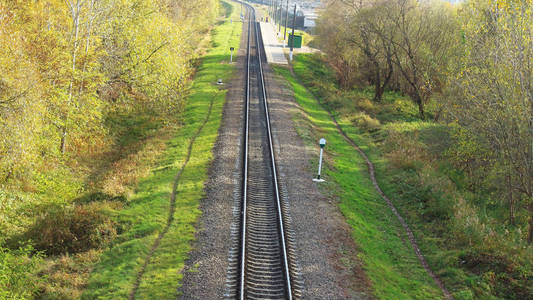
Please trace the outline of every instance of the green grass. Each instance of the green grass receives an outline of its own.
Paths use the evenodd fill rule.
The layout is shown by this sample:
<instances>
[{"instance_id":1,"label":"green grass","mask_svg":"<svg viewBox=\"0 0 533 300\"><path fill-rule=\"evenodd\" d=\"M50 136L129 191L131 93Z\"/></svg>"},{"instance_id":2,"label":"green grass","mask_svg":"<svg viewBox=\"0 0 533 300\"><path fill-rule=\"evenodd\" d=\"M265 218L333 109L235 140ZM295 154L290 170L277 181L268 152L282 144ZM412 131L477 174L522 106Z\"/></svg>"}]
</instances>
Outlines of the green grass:
<instances>
[{"instance_id":1,"label":"green grass","mask_svg":"<svg viewBox=\"0 0 533 300\"><path fill-rule=\"evenodd\" d=\"M294 92L295 99L306 115L298 114L294 116L299 132L309 146L316 146L316 141L323 136L327 140L324 176L327 181L323 186L324 191L331 194L339 199L339 206L348 223L353 229L352 234L355 241L361 249L359 255L363 262L368 276L372 282L375 296L381 299L437 299L442 297L441 292L424 270L415 255L397 220L390 210L374 189L367 173L366 164L358 154L343 138L338 132L328 114L305 87L297 81L288 69L278 67L274 69L285 78Z\"/></svg>"},{"instance_id":2,"label":"green grass","mask_svg":"<svg viewBox=\"0 0 533 300\"><path fill-rule=\"evenodd\" d=\"M344 132L361 147L373 162L376 170L376 177L382 190L387 194L411 228L430 267L441 279L456 299L528 299L533 297L531 261L533 257L533 248L525 246L520 229L506 224L505 215L500 212L506 211L505 204L494 191L480 190L475 191L469 188L473 179L466 177L447 152L455 148L452 128L440 123L419 118L416 107L407 97L388 90L380 103L373 102L373 89L367 88L342 89L337 85L335 75L321 55L295 55L294 72L298 78L326 109L332 112ZM438 113L437 100L427 107L429 117Z\"/></svg>"},{"instance_id":3,"label":"green grass","mask_svg":"<svg viewBox=\"0 0 533 300\"><path fill-rule=\"evenodd\" d=\"M216 139L220 124L226 91L215 84L218 77L228 81L233 73L233 65L228 65L230 45L238 49L241 33L241 22L230 23L230 18L238 19L239 10L234 8L234 4L229 2L221 2L227 18L212 31L212 46L204 57L193 82L183 116L183 125L168 142L167 149L148 177L141 181L126 207L116 213L115 218L122 227L122 232L109 249L105 251L90 277L88 287L82 297L84 299L112 299L127 298L151 248L155 240L167 223L171 195L174 178L184 162L189 144L207 116L211 101L213 101L212 111L209 119L194 142L190 159L181 176L177 192L174 220L153 254L143 276L136 294L136 299L169 299L175 297L182 277L182 270L195 235L195 225L200 214L199 203L204 194L204 183L207 178L207 170L212 157L212 148Z\"/></svg>"}]
</instances>

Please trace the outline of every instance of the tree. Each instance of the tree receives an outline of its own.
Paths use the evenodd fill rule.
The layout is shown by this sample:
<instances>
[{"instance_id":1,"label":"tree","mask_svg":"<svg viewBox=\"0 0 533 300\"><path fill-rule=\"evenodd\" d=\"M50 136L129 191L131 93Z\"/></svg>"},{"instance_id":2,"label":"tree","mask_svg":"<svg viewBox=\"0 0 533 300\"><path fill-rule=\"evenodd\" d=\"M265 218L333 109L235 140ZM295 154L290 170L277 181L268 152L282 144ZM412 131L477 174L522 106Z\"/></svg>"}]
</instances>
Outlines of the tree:
<instances>
[{"instance_id":1,"label":"tree","mask_svg":"<svg viewBox=\"0 0 533 300\"><path fill-rule=\"evenodd\" d=\"M74 0L0 1L0 129L2 133L0 140L0 183L15 178L31 178L24 175L52 159L61 164L77 159L76 155L109 137L103 122L104 116L126 102L129 107L139 107L172 114L179 112L182 106L188 80L192 72L192 61L197 55L195 48L203 37L216 16L218 6L214 0L189 1L151 0Z\"/></svg>"},{"instance_id":2,"label":"tree","mask_svg":"<svg viewBox=\"0 0 533 300\"><path fill-rule=\"evenodd\" d=\"M323 12L321 17L318 21L318 25L317 29L321 47L327 54L327 59L330 65L334 68L337 79L340 85L345 88L349 88L353 86L355 78L359 75L357 65L360 54L350 46L346 35L351 32L344 22L348 22L349 18L349 11L346 10L346 4L336 1L332 1L327 3L327 9Z\"/></svg>"},{"instance_id":3,"label":"tree","mask_svg":"<svg viewBox=\"0 0 533 300\"><path fill-rule=\"evenodd\" d=\"M0 54L0 183L15 178L23 178L40 160L39 154L42 148L49 145L47 140L42 138L47 136L47 127L43 117L46 116L46 104L44 100L45 88L40 81L40 71L27 56L28 45L26 41L27 37L23 29L32 26L31 21L23 17L25 14L20 12L14 3L0 3ZM22 5L26 10L28 5Z\"/></svg>"},{"instance_id":4,"label":"tree","mask_svg":"<svg viewBox=\"0 0 533 300\"><path fill-rule=\"evenodd\" d=\"M369 84L375 87L374 100L379 101L388 85L396 78L395 86L399 86L401 91L409 96L418 107L421 118L425 118L425 107L435 93L441 92L446 82L450 63L456 54L456 46L459 39L458 30L458 22L453 9L447 4L439 2L420 2L412 0L377 0L365 2L356 0L332 0L321 19L319 26L319 33L326 51L336 67L339 77L350 73L346 69L358 68L355 73L367 76Z\"/></svg>"},{"instance_id":5,"label":"tree","mask_svg":"<svg viewBox=\"0 0 533 300\"><path fill-rule=\"evenodd\" d=\"M350 18L350 25L340 27L347 29L345 35L349 43L357 47L360 51L367 62L365 66L369 75L369 83L374 86L374 101L379 102L393 75L393 48L386 36L393 36L396 28L382 12L386 2L379 1L367 3L363 3L358 1L353 1L343 0L347 7L350 7L353 14Z\"/></svg>"},{"instance_id":6,"label":"tree","mask_svg":"<svg viewBox=\"0 0 533 300\"><path fill-rule=\"evenodd\" d=\"M401 75L401 90L408 95L418 107L420 117L425 119L425 106L430 100L433 94L442 91L448 73L449 63L453 59L454 51L458 38L458 24L450 8L446 10L446 6L433 2L421 2L409 0L397 0L386 2L383 11L395 26L396 30L382 33L392 46L393 60L395 67Z\"/></svg>"},{"instance_id":7,"label":"tree","mask_svg":"<svg viewBox=\"0 0 533 300\"><path fill-rule=\"evenodd\" d=\"M70 55L70 72L68 72L68 85L66 89L66 98L63 102L60 120L60 128L61 132L60 149L61 153L65 153L67 133L69 129L78 130L89 130L94 126L99 127L99 122L93 120L101 118L101 105L100 100L96 95L97 88L102 82L102 74L98 71L96 61L98 58L96 48L99 46L91 44L93 37L93 23L96 17L95 15L97 0L65 0L68 10L68 16L71 22L69 33L67 34L68 48Z\"/></svg>"},{"instance_id":8,"label":"tree","mask_svg":"<svg viewBox=\"0 0 533 300\"><path fill-rule=\"evenodd\" d=\"M529 214L529 226L527 239L528 243L533 243L533 63L532 59L533 55L533 10L529 0L510 1L501 0L488 2L475 0L467 3L464 9L465 55L458 71L454 87L458 92L450 100L449 110L450 116L471 132L481 137L498 160L498 165L502 169L506 179L501 182L507 184L510 218L513 223L517 200L514 195L519 195L518 199L524 199L524 208Z\"/></svg>"}]
</instances>

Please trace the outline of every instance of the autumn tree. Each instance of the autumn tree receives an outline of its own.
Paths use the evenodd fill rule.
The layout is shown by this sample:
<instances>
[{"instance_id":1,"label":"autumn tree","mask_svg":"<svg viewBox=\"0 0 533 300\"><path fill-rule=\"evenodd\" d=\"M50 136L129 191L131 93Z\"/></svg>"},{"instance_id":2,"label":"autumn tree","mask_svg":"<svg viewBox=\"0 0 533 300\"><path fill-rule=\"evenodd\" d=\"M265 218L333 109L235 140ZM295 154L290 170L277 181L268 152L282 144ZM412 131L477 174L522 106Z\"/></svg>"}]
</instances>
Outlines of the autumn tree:
<instances>
[{"instance_id":1,"label":"autumn tree","mask_svg":"<svg viewBox=\"0 0 533 300\"><path fill-rule=\"evenodd\" d=\"M366 75L370 84L374 86L374 101L379 102L392 77L394 69L393 64L393 49L392 45L387 37L394 36L395 27L383 12L386 2L382 1L368 2L364 2L353 0L342 0L343 8L341 11L347 16L343 19L348 23L338 27L348 44L355 47L361 55L363 62L361 63L359 72Z\"/></svg>"},{"instance_id":2,"label":"autumn tree","mask_svg":"<svg viewBox=\"0 0 533 300\"><path fill-rule=\"evenodd\" d=\"M409 0L397 0L387 2L382 11L393 24L396 30L382 33L392 46L393 61L397 71L401 76L401 90L408 95L418 107L420 117L425 119L425 107L435 93L442 91L449 69L449 62L453 60L456 45L459 39L458 30L458 24L452 10L447 5L434 2L421 2Z\"/></svg>"},{"instance_id":3,"label":"autumn tree","mask_svg":"<svg viewBox=\"0 0 533 300\"><path fill-rule=\"evenodd\" d=\"M25 37L20 28L28 23L15 17L17 12L12 6L0 2L0 43L0 156L0 182L6 181L14 177L18 177L24 174L37 163L41 138L38 136L46 130L46 124L43 124L40 114L45 114L46 109L44 101L42 101L43 91L42 87L39 83L39 70L27 59L24 51Z\"/></svg>"},{"instance_id":4,"label":"autumn tree","mask_svg":"<svg viewBox=\"0 0 533 300\"><path fill-rule=\"evenodd\" d=\"M22 178L26 171L34 169L53 158L58 164L76 161L78 154L109 138L104 121L107 114L122 105L178 115L182 107L188 81L192 73L192 62L197 55L196 48L216 16L218 6L215 0L188 1L140 0L68 0L12 1L0 0L0 128L2 132L0 143L0 183L15 177Z\"/></svg>"},{"instance_id":5,"label":"autumn tree","mask_svg":"<svg viewBox=\"0 0 533 300\"><path fill-rule=\"evenodd\" d=\"M348 26L341 27L342 22L338 20L348 20L349 11L346 11L346 4L338 1L332 1L327 3L327 8L322 13L322 15L318 22L317 30L318 34L318 39L324 52L327 54L326 59L334 70L338 81L341 86L345 88L349 88L353 86L354 82L359 75L359 71L357 67L358 61L360 54L349 45L346 35L349 31Z\"/></svg>"},{"instance_id":6,"label":"autumn tree","mask_svg":"<svg viewBox=\"0 0 533 300\"><path fill-rule=\"evenodd\" d=\"M319 24L320 36L326 51L330 56L342 61L350 68L356 68L355 72L367 78L367 82L374 87L374 100L379 101L388 85L396 78L395 84L404 93L410 97L417 106L421 117L425 119L425 107L435 93L440 93L446 82L450 64L457 52L456 46L459 39L458 30L458 19L450 5L436 1L424 2L405 0L381 1L331 0ZM339 74L350 74L345 69L337 68ZM359 63L347 63L354 60Z\"/></svg>"},{"instance_id":7,"label":"autumn tree","mask_svg":"<svg viewBox=\"0 0 533 300\"><path fill-rule=\"evenodd\" d=\"M465 54L460 65L448 108L451 120L455 120L465 128L485 142L485 147L490 150L497 162L494 167L503 170L504 178L501 182L506 185L508 192L510 222L514 222L514 211L522 207L529 213L529 227L527 241L532 244L533 238L533 59L533 12L530 0L511 1L499 0L490 2L474 0L467 3L463 9Z\"/></svg>"}]
</instances>

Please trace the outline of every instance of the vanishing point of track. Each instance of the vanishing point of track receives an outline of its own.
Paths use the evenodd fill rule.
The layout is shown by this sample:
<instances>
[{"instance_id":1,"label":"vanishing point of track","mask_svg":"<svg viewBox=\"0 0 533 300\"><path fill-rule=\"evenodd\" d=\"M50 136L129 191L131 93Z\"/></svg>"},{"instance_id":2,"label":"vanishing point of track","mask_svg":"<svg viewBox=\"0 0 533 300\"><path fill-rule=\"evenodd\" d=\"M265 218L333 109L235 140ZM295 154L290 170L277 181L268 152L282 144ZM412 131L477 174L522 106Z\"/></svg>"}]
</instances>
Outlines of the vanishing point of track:
<instances>
[{"instance_id":1,"label":"vanishing point of track","mask_svg":"<svg viewBox=\"0 0 533 300\"><path fill-rule=\"evenodd\" d=\"M293 242L290 232L287 228L288 218L288 205L282 202L277 173L263 68L264 51L259 25L256 21L254 8L245 4L248 14L248 21L245 78L245 101L242 152L242 189L240 197L240 225L232 227L233 235L239 234L239 241L230 253L230 268L228 277L226 299L300 299L300 282L295 279L297 271L295 265L294 251L291 250Z\"/></svg>"}]
</instances>

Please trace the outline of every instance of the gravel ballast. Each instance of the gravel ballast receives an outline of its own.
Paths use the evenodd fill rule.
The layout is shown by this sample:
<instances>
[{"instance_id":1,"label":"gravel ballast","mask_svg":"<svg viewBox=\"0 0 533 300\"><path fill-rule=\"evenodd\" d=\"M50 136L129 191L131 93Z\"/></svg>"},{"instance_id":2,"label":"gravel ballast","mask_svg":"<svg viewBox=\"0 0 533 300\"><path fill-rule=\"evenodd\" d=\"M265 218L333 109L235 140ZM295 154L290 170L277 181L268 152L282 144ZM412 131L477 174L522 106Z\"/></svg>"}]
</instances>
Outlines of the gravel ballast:
<instances>
[{"instance_id":1,"label":"gravel ballast","mask_svg":"<svg viewBox=\"0 0 533 300\"><path fill-rule=\"evenodd\" d=\"M314 172L310 165L311 149L306 149L302 139L296 131L292 118L294 114L301 113L292 97L292 93L283 80L274 75L269 66L265 64L265 73L274 145L283 200L289 203L292 229L295 234L297 260L303 281L303 299L370 299L370 285L356 256L356 247L350 234L351 230L338 209L335 200L321 194L316 184L311 180ZM240 196L241 185L242 135L243 122L245 59L247 27L244 23L240 49L237 54L236 73L230 85L225 104L222 121L214 151L214 160L209 171L209 177L205 187L206 195L199 205L203 215L198 220L196 241L184 268L182 285L178 289L180 299L223 299L228 267L228 255L231 245L230 230L234 215L234 204Z\"/></svg>"},{"instance_id":2,"label":"gravel ballast","mask_svg":"<svg viewBox=\"0 0 533 300\"><path fill-rule=\"evenodd\" d=\"M356 255L356 247L351 236L351 228L345 221L337 206L336 201L325 196L318 190L317 183L311 181L316 171L311 169L310 161L311 151L319 152L318 141L315 149L308 149L297 132L292 119L295 114L302 114L301 110L293 99L292 92L282 78L275 76L270 67L266 66L265 72L277 165L285 201L289 201L292 221L291 226L296 238L297 255L303 278L303 299L372 299L370 283L366 276Z\"/></svg>"}]
</instances>

